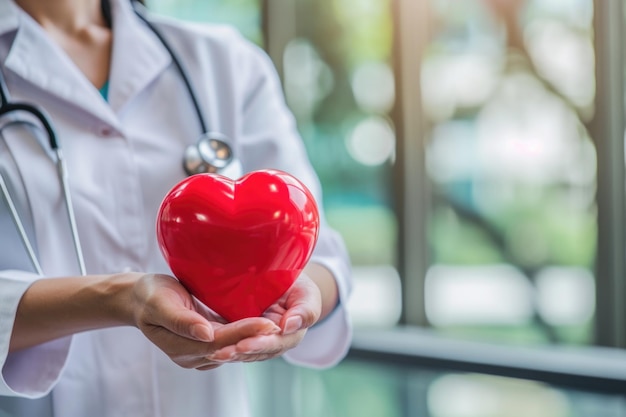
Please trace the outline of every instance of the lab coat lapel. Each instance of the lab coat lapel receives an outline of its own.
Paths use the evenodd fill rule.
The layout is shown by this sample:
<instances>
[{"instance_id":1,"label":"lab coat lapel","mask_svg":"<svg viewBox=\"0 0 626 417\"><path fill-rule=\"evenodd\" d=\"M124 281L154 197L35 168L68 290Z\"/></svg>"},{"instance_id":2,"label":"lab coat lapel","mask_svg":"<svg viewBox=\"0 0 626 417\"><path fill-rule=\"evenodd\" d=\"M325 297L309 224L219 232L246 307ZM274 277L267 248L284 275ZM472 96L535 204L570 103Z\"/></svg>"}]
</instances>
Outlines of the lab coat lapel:
<instances>
[{"instance_id":1,"label":"lab coat lapel","mask_svg":"<svg viewBox=\"0 0 626 417\"><path fill-rule=\"evenodd\" d=\"M171 58L159 40L134 13L129 0L111 0L113 19L113 51L109 81L109 103L104 101L98 91L80 71L60 47L49 39L42 28L29 16L9 0L0 0L0 35L5 32L17 28L17 33L5 62L5 68L28 82L91 114L115 127L119 126L117 115L129 101L146 88L171 63Z\"/></svg>"},{"instance_id":2,"label":"lab coat lapel","mask_svg":"<svg viewBox=\"0 0 626 417\"><path fill-rule=\"evenodd\" d=\"M4 34L4 33L15 29L18 25L18 19L17 8L13 2L6 0L0 0L0 35Z\"/></svg>"},{"instance_id":3,"label":"lab coat lapel","mask_svg":"<svg viewBox=\"0 0 626 417\"><path fill-rule=\"evenodd\" d=\"M111 0L113 20L114 42L110 77L109 102L114 111L118 114L129 101L143 90L160 74L167 68L171 61L171 57L158 39L135 14L129 0Z\"/></svg>"},{"instance_id":4,"label":"lab coat lapel","mask_svg":"<svg viewBox=\"0 0 626 417\"><path fill-rule=\"evenodd\" d=\"M44 30L28 15L20 10L10 2L1 2L0 7L0 13L5 12L9 15L0 19L0 28L9 29L11 24L17 25L17 32L4 63L6 70L33 85L64 101L80 110L90 113L113 126L118 126L117 118L97 90L82 73L61 48L47 37ZM28 97L22 97L18 94L14 94L16 100L28 100Z\"/></svg>"}]
</instances>

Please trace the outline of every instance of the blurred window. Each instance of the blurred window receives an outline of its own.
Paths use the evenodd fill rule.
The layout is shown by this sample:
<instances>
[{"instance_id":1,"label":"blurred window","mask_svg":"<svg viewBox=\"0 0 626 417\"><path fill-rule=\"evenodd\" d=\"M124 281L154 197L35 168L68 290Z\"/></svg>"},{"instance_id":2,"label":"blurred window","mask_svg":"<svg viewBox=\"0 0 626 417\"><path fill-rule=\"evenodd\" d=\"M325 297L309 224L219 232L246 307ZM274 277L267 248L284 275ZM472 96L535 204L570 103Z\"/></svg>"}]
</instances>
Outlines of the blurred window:
<instances>
[{"instance_id":1,"label":"blurred window","mask_svg":"<svg viewBox=\"0 0 626 417\"><path fill-rule=\"evenodd\" d=\"M606 331L616 333L625 321L617 312L626 304L620 286L597 273L600 244L612 245L617 256L600 259L623 264L624 240L597 239L603 211L598 194L616 192L616 201L624 198L623 179L614 179L618 187L604 188L624 167L599 175L615 135L594 138L590 126L600 99L596 77L596 64L605 68L616 64L610 52L594 50L594 30L616 30L615 20L594 25L594 1L585 0L149 0L151 10L189 20L232 23L250 39L266 48L282 77L285 95L322 183L328 222L344 236L354 267L355 290L349 305L357 329L423 324L451 336L521 344L594 344L600 323L608 322ZM280 361L248 366L258 416L432 416L439 417L624 415L623 398L568 391L538 383L480 375L397 369L349 360L326 372L288 367ZM608 296L598 306L595 294ZM610 105L603 120L611 122Z\"/></svg>"},{"instance_id":2,"label":"blurred window","mask_svg":"<svg viewBox=\"0 0 626 417\"><path fill-rule=\"evenodd\" d=\"M151 11L189 21L197 22L225 23L234 25L237 28L247 37L256 43L261 44L262 40L261 17L261 7L258 0L146 0L146 4Z\"/></svg>"},{"instance_id":3,"label":"blurred window","mask_svg":"<svg viewBox=\"0 0 626 417\"><path fill-rule=\"evenodd\" d=\"M386 0L300 0L293 3L292 14L287 15L281 7L270 24L291 18L294 30L287 38L281 61L277 63L282 69L287 102L293 110L313 164L322 181L325 207L329 223L341 233L347 244L354 267L355 290L349 306L356 326L391 326L398 323L401 311L400 278L396 269L398 220L393 205L392 169L396 146L395 126L390 116L395 102L395 85L392 64L392 31L390 2ZM269 40L271 49L272 36L270 31Z\"/></svg>"},{"instance_id":4,"label":"blurred window","mask_svg":"<svg viewBox=\"0 0 626 417\"><path fill-rule=\"evenodd\" d=\"M283 79L286 100L294 113L314 166L321 178L328 221L344 236L355 268L355 290L350 306L356 326L392 326L398 324L407 305L423 309L427 323L446 333L507 341L585 343L592 341L595 301L593 263L596 245L596 154L585 125L592 115L595 92L591 0L553 1L525 0L424 1L414 24L428 26L429 39L415 39L415 45L395 45L392 0L303 0L288 2L273 0L151 0L148 5L155 11L194 21L225 22L235 25L249 38L271 50L275 32L282 29L280 51L270 51ZM399 66L394 66L394 56L405 61L409 54L421 54L420 71L400 76L419 84L420 116L424 121L420 136L404 138L424 146L424 178L401 178L410 189L416 181L427 181L427 193L413 212L400 217L397 206L398 180L402 175L396 162L412 163L406 153L397 154L398 114L394 110L409 90L398 84ZM398 259L415 257L400 230L407 229L407 216L424 216L425 237L417 246L429 248L422 276L404 276ZM413 288L407 280L418 280L424 289L401 293L402 280L405 288Z\"/></svg>"},{"instance_id":5,"label":"blurred window","mask_svg":"<svg viewBox=\"0 0 626 417\"><path fill-rule=\"evenodd\" d=\"M321 179L328 222L343 235L354 265L355 290L349 306L357 326L391 326L398 323L401 312L400 278L396 268L398 240L397 232L398 222L393 206L392 168L396 148L395 127L390 115L395 102L394 72L391 64L392 30L390 2L385 0L300 0L276 3L276 13L267 24L292 29L274 60L282 75L286 99L295 116L312 163ZM263 8L272 1L239 0L151 0L147 3L151 10L186 20L233 24L255 43L264 44L261 19Z\"/></svg>"},{"instance_id":6,"label":"blurred window","mask_svg":"<svg viewBox=\"0 0 626 417\"><path fill-rule=\"evenodd\" d=\"M591 118L595 95L594 54L592 39L592 0L553 1L499 0L448 1L432 0L431 9L432 39L424 51L421 79L423 107L429 128L425 129L426 165L432 191L428 235L432 258L426 277L425 308L430 323L445 333L525 343L588 343L592 342L595 299L593 266L596 244L596 152L585 125Z\"/></svg>"}]
</instances>

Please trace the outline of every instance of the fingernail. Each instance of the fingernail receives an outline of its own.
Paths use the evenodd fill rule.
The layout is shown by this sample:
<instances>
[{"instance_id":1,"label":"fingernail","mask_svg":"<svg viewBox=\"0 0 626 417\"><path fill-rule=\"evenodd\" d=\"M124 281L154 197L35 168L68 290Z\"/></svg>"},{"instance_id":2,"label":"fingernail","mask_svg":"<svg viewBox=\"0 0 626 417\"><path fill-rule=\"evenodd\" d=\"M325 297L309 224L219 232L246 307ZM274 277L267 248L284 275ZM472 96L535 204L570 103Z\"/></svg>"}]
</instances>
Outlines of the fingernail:
<instances>
[{"instance_id":1,"label":"fingernail","mask_svg":"<svg viewBox=\"0 0 626 417\"><path fill-rule=\"evenodd\" d=\"M289 318L288 318L285 324L285 326L283 334L288 335L297 332L301 327L303 323L302 318L299 316L294 316Z\"/></svg>"},{"instance_id":2,"label":"fingernail","mask_svg":"<svg viewBox=\"0 0 626 417\"><path fill-rule=\"evenodd\" d=\"M206 325L197 324L192 326L191 331L191 335L196 339L200 341L207 342L211 342L215 339L213 333Z\"/></svg>"}]
</instances>

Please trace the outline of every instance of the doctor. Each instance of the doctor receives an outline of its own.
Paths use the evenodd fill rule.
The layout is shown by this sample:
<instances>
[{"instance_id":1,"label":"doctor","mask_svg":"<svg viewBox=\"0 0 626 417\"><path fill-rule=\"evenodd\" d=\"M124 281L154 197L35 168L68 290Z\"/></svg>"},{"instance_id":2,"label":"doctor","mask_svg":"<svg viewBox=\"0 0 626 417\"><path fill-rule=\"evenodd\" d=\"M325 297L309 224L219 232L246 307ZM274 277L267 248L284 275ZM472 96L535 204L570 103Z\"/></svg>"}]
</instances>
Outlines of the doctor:
<instances>
[{"instance_id":1,"label":"doctor","mask_svg":"<svg viewBox=\"0 0 626 417\"><path fill-rule=\"evenodd\" d=\"M240 417L249 415L243 362L269 359L281 355L294 364L316 367L331 367L344 357L350 341L350 329L344 305L349 291L349 264L342 241L325 223L309 265L274 310L281 314L225 323L193 299L170 274L157 246L154 227L157 209L166 192L186 175L181 161L189 145L194 145L202 134L195 108L171 54L125 0L25 0L0 0L0 66L11 101L33 103L47 110L66 159L77 237L67 215L67 202L55 166L56 156L40 123L27 112L12 112L0 117L0 170L42 270L36 274L5 201L0 201L0 416L59 417L195 417L199 416ZM239 164L232 165L229 175L236 177L247 171L270 167L285 170L302 180L315 194L321 207L320 187L281 95L280 84L267 56L229 27L185 24L168 19L149 17L186 68L207 128L222 133ZM82 276L73 239L79 237L86 274Z\"/></svg>"}]
</instances>

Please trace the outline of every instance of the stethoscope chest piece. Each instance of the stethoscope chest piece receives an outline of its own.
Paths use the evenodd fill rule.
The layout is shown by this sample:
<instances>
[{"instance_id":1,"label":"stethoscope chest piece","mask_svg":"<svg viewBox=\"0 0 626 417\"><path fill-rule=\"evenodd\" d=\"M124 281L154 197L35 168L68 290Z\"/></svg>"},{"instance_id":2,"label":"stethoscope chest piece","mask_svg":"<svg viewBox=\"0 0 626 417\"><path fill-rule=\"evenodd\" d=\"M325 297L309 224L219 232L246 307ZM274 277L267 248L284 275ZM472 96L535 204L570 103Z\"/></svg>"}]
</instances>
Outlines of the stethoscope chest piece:
<instances>
[{"instance_id":1,"label":"stethoscope chest piece","mask_svg":"<svg viewBox=\"0 0 626 417\"><path fill-rule=\"evenodd\" d=\"M185 151L183 165L186 172L189 175L204 173L219 173L227 167L233 160L233 153L226 136L217 132L207 132L194 145L190 145Z\"/></svg>"}]
</instances>

